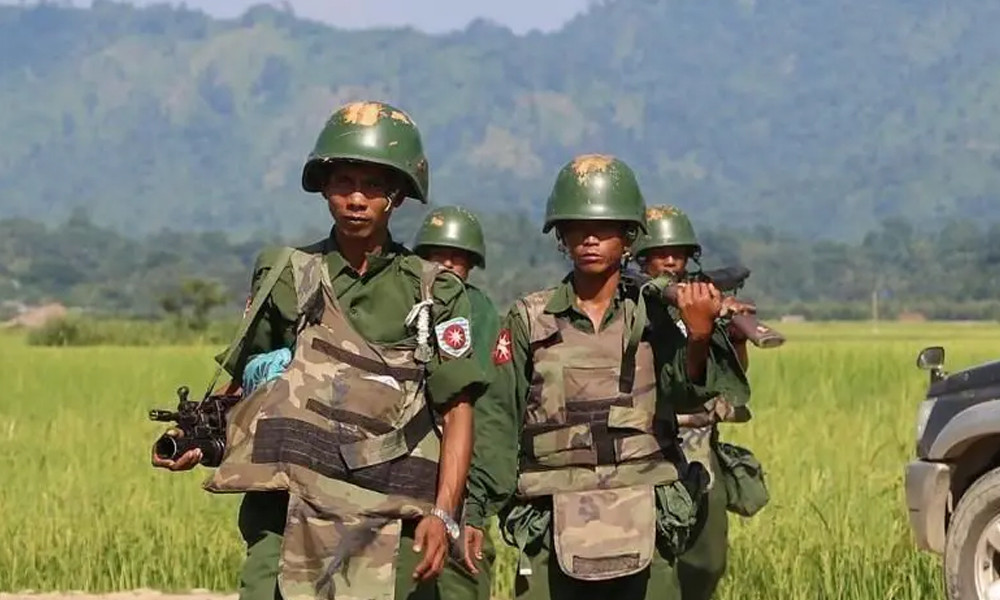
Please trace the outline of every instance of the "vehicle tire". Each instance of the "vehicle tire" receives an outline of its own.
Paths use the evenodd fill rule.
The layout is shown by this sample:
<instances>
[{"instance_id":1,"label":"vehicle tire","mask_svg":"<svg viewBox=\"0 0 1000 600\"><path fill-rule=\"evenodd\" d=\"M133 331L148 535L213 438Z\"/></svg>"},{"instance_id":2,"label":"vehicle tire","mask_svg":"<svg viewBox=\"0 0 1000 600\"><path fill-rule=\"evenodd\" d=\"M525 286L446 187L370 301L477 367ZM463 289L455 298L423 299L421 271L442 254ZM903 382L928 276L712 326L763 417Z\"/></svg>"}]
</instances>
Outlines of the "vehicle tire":
<instances>
[{"instance_id":1,"label":"vehicle tire","mask_svg":"<svg viewBox=\"0 0 1000 600\"><path fill-rule=\"evenodd\" d=\"M1000 518L1000 468L996 468L979 477L968 489L959 502L952 517L948 530L944 556L943 567L947 598L951 600L996 600L978 589L976 552L985 528L992 523L996 526L994 519ZM996 586L995 594L1000 592L1000 586Z\"/></svg>"}]
</instances>

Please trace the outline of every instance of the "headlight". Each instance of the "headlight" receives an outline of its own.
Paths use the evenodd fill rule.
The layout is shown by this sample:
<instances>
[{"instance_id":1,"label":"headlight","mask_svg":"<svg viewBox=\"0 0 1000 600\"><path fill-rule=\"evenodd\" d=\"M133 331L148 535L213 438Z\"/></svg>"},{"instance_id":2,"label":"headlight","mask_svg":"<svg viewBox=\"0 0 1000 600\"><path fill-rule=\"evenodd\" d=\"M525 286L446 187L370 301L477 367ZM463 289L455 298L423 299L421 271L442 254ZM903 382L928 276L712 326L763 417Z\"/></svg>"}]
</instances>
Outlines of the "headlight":
<instances>
[{"instance_id":1,"label":"headlight","mask_svg":"<svg viewBox=\"0 0 1000 600\"><path fill-rule=\"evenodd\" d=\"M917 411L916 424L916 440L919 442L922 438L931 412L936 402L936 399L929 399L922 401Z\"/></svg>"}]
</instances>

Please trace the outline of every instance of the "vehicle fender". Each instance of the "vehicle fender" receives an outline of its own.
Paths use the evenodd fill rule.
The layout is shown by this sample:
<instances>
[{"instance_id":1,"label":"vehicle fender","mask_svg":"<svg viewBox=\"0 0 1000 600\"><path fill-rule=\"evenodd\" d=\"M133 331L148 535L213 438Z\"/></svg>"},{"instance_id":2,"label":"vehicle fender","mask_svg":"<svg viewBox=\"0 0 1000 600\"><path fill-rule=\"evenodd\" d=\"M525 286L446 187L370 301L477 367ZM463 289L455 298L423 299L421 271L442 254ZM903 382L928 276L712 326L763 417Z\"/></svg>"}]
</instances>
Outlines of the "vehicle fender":
<instances>
[{"instance_id":1,"label":"vehicle fender","mask_svg":"<svg viewBox=\"0 0 1000 600\"><path fill-rule=\"evenodd\" d=\"M931 460L944 460L951 459L961 454L964 449L978 440L989 436L1000 435L1000 399L983 402L971 407L958 414L947 423L932 443L927 458Z\"/></svg>"}]
</instances>

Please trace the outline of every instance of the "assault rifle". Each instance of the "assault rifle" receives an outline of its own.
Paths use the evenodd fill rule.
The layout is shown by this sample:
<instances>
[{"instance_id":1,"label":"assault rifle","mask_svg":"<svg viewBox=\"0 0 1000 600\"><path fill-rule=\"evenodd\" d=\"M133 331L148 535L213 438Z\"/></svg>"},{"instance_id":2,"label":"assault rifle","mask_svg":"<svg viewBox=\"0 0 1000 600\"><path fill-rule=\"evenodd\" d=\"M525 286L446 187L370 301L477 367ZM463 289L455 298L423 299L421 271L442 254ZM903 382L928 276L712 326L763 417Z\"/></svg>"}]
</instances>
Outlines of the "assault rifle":
<instances>
[{"instance_id":1,"label":"assault rifle","mask_svg":"<svg viewBox=\"0 0 1000 600\"><path fill-rule=\"evenodd\" d=\"M208 467L217 467L221 462L225 450L226 428L225 413L242 398L238 395L210 394L199 402L188 401L189 389L185 386L177 390L179 402L176 411L171 411L154 409L149 411L149 420L160 422L174 422L183 435L176 437L165 434L158 439L154 447L154 454L161 459L176 460L189 450L196 448L202 451L201 464Z\"/></svg>"},{"instance_id":2,"label":"assault rifle","mask_svg":"<svg viewBox=\"0 0 1000 600\"><path fill-rule=\"evenodd\" d=\"M778 331L760 322L756 316L756 305L748 301L736 300L735 295L729 294L730 304L727 311L721 318L724 325L730 324L756 346L763 349L777 348L784 344L786 340ZM735 292L742 288L751 273L750 269L743 266L732 266L709 271L702 271L691 274L691 280L696 281L711 282L722 292ZM663 283L662 288L662 297L672 304L676 305L678 288L676 283ZM642 282L656 281L644 274L636 272L629 274ZM655 289L662 286L654 285Z\"/></svg>"}]
</instances>

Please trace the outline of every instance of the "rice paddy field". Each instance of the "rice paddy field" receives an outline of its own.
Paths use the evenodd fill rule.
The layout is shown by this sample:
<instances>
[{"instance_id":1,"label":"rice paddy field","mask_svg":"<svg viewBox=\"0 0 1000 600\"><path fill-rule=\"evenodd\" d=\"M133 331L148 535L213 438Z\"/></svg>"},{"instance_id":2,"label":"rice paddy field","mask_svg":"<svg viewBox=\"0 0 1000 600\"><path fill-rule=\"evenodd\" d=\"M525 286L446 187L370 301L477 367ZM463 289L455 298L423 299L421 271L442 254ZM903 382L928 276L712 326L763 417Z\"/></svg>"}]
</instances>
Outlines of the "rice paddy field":
<instances>
[{"instance_id":1,"label":"rice paddy field","mask_svg":"<svg viewBox=\"0 0 1000 600\"><path fill-rule=\"evenodd\" d=\"M198 394L211 378L213 346L51 348L27 346L19 335L0 336L0 592L102 593L140 589L182 593L194 589L233 594L244 550L236 526L237 497L211 495L200 489L206 470L177 474L151 469L148 448L164 427L145 418L150 407L172 408L177 386L187 384ZM782 324L789 342L779 350L751 350L754 420L747 425L724 425L723 438L751 448L765 465L772 502L751 520L732 516L729 570L717 598L724 600L803 599L921 599L943 595L937 558L915 550L909 530L902 486L903 469L913 450L915 410L927 385L927 374L915 368L915 355L924 346L938 343L948 348L947 368L953 370L1000 357L1000 325L979 323L873 324ZM509 598L514 570L507 552L496 572L495 597Z\"/></svg>"}]
</instances>

